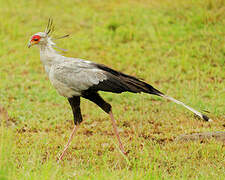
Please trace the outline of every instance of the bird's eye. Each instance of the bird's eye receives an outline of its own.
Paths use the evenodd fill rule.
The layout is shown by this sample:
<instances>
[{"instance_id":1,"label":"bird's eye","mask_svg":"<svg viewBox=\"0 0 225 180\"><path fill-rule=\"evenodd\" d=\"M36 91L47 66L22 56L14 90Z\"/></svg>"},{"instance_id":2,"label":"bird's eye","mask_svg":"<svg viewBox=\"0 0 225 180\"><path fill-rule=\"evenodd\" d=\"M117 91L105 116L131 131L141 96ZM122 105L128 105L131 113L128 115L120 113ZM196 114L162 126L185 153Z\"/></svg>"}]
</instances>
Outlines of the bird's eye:
<instances>
[{"instance_id":1,"label":"bird's eye","mask_svg":"<svg viewBox=\"0 0 225 180\"><path fill-rule=\"evenodd\" d=\"M41 37L39 35L35 35L32 37L32 41L39 41Z\"/></svg>"}]
</instances>

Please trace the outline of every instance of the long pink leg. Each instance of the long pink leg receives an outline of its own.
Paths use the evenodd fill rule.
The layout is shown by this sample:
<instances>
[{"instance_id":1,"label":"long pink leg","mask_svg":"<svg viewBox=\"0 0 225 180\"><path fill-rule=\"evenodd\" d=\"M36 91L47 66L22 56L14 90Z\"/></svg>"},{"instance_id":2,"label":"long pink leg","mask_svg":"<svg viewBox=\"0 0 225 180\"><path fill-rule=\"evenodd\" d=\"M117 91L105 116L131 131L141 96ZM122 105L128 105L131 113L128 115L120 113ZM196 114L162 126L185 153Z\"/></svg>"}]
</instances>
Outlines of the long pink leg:
<instances>
[{"instance_id":1,"label":"long pink leg","mask_svg":"<svg viewBox=\"0 0 225 180\"><path fill-rule=\"evenodd\" d=\"M74 135L78 128L78 125L75 125L69 139L63 151L58 160L58 162L61 161L65 154L72 140Z\"/></svg>"},{"instance_id":2,"label":"long pink leg","mask_svg":"<svg viewBox=\"0 0 225 180\"><path fill-rule=\"evenodd\" d=\"M117 128L116 122L113 115L112 111L110 111L109 114L112 121L114 132L116 136L119 143L119 146L121 151L124 155L128 155L127 154L124 149L122 142L121 142L119 134Z\"/></svg>"}]
</instances>

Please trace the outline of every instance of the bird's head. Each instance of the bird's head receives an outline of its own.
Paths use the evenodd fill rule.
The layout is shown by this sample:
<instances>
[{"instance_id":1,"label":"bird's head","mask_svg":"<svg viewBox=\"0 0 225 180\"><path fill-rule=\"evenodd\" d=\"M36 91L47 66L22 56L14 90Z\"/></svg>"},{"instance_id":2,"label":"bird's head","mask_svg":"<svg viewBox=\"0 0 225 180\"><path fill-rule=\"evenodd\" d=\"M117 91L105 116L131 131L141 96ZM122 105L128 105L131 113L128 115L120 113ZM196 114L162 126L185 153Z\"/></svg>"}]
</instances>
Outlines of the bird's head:
<instances>
[{"instance_id":1,"label":"bird's head","mask_svg":"<svg viewBox=\"0 0 225 180\"><path fill-rule=\"evenodd\" d=\"M52 46L57 48L63 51L67 51L64 49L58 48L52 40L53 40L61 39L69 36L68 34L60 37L54 38L52 39L51 36L52 32L54 31L53 20L50 18L49 17L48 23L44 32L40 32L36 33L33 35L31 37L29 41L28 46L29 48L34 45L39 45L43 47L44 46Z\"/></svg>"},{"instance_id":2,"label":"bird's head","mask_svg":"<svg viewBox=\"0 0 225 180\"><path fill-rule=\"evenodd\" d=\"M50 42L52 42L51 39L50 34L54 31L53 20L50 18L49 18L47 26L45 30L45 32L40 32L36 33L33 35L32 36L28 44L28 46L29 48L34 45L46 45Z\"/></svg>"},{"instance_id":3,"label":"bird's head","mask_svg":"<svg viewBox=\"0 0 225 180\"><path fill-rule=\"evenodd\" d=\"M44 32L39 32L33 35L32 36L28 44L28 46L29 48L34 45L42 45L47 44L49 36L48 38L48 35Z\"/></svg>"}]
</instances>

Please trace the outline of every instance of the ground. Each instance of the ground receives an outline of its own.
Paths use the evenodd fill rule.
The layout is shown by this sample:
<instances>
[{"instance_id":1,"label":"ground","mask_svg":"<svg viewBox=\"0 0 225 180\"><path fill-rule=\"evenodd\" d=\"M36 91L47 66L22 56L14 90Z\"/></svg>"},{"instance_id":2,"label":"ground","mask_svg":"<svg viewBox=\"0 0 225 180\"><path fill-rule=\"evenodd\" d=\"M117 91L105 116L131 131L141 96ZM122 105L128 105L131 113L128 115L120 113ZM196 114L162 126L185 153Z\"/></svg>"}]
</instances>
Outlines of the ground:
<instances>
[{"instance_id":1,"label":"ground","mask_svg":"<svg viewBox=\"0 0 225 180\"><path fill-rule=\"evenodd\" d=\"M129 179L225 179L225 149L224 142L214 140L208 141L178 142L174 140L178 135L202 132L224 131L225 125L225 94L224 90L225 76L225 2L221 0L197 0L193 1L179 0L122 0L94 1L90 0L76 1L65 0L33 1L22 0L18 2L11 0L6 1L0 0L0 106L5 109L0 111L1 124L0 137L0 179ZM28 49L27 44L32 34L44 30L49 17L54 18L55 30L53 37L70 34L69 38L57 41L57 46L69 50L64 55L87 59L104 64L128 74L141 78L166 94L178 99L206 114L213 119L212 123L204 122L182 107L171 102L150 95L125 93L118 95L110 93L101 93L104 98L112 104L122 140L129 153L127 157L123 156L120 152L112 130L112 126L109 117L93 103L83 100L81 105L84 120L62 163L58 164L56 160L63 148L73 127L72 112L66 99L59 96L48 80L39 58L39 50L35 47Z\"/></svg>"}]
</instances>

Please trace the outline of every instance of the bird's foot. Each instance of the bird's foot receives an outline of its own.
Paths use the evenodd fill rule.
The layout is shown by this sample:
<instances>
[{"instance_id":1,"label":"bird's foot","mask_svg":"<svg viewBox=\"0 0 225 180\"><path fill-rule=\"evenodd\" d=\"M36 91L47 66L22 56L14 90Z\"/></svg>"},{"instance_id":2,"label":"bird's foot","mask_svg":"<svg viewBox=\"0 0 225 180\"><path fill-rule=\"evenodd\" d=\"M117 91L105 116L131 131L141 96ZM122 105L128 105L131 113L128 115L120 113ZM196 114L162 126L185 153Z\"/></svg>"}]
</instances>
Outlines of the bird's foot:
<instances>
[{"instance_id":1,"label":"bird's foot","mask_svg":"<svg viewBox=\"0 0 225 180\"><path fill-rule=\"evenodd\" d=\"M120 151L126 156L129 154L130 150L126 151Z\"/></svg>"}]
</instances>

